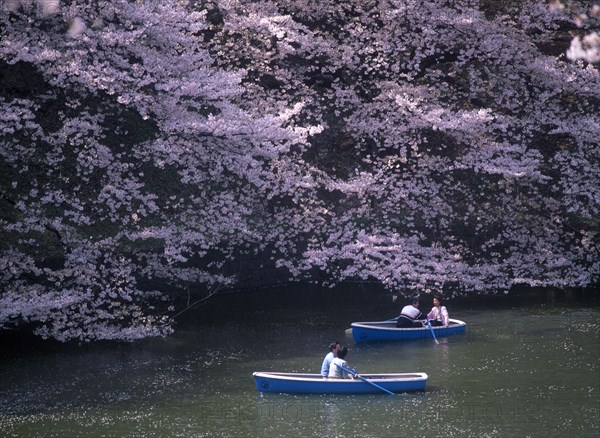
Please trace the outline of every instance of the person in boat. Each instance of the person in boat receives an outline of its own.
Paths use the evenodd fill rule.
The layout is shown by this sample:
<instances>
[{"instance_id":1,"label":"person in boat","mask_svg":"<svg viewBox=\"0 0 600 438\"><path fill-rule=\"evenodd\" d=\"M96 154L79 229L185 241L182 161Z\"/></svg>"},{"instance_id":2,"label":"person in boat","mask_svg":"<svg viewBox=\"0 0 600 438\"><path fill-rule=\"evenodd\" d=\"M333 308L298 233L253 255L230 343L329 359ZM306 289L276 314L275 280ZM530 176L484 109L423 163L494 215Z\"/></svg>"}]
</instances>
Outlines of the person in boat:
<instances>
[{"instance_id":1,"label":"person in boat","mask_svg":"<svg viewBox=\"0 0 600 438\"><path fill-rule=\"evenodd\" d=\"M403 307L402 311L397 320L396 327L401 328L423 327L421 320L426 320L426 315L422 314L419 309L419 302L418 298L413 298L410 304Z\"/></svg>"},{"instance_id":2,"label":"person in boat","mask_svg":"<svg viewBox=\"0 0 600 438\"><path fill-rule=\"evenodd\" d=\"M435 296L433 299L433 306L427 317L429 321L432 326L442 326L447 327L449 323L449 315L448 311L446 307L442 305L442 298L439 296Z\"/></svg>"},{"instance_id":3,"label":"person in boat","mask_svg":"<svg viewBox=\"0 0 600 438\"><path fill-rule=\"evenodd\" d=\"M331 378L349 379L354 379L354 376L343 369L350 369L348 363L344 360L348 352L348 347L342 346L337 353L337 357L334 358L331 364L329 369L329 373L328 377Z\"/></svg>"},{"instance_id":4,"label":"person in boat","mask_svg":"<svg viewBox=\"0 0 600 438\"><path fill-rule=\"evenodd\" d=\"M321 375L325 378L327 378L329 374L331 364L333 360L337 355L340 348L340 344L337 340L329 345L329 353L325 357L322 363L321 371Z\"/></svg>"}]
</instances>

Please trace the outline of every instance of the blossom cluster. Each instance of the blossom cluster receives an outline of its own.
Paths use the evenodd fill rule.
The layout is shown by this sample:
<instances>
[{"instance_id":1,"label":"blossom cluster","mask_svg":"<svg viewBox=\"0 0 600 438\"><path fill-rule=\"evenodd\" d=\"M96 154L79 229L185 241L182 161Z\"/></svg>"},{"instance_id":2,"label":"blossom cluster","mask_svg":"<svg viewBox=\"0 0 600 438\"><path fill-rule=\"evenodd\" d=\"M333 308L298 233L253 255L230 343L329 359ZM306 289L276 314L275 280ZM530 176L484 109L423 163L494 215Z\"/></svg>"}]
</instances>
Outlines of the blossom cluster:
<instances>
[{"instance_id":1,"label":"blossom cluster","mask_svg":"<svg viewBox=\"0 0 600 438\"><path fill-rule=\"evenodd\" d=\"M14 0L3 2L0 25L0 212L0 328L29 324L39 335L63 340L132 339L170 334L175 313L163 293L164 289L217 288L236 284L236 275L225 268L243 254L257 254L289 272L291 281L319 278L329 286L347 280L374 280L393 290L442 289L450 292L507 290L516 284L563 287L595 285L599 281L600 155L600 76L594 32L598 11L593 2L526 0L487 11L478 0L299 1L295 0L150 0L139 2ZM564 40L565 21L573 22L569 52L549 53L547 44Z\"/></svg>"}]
</instances>

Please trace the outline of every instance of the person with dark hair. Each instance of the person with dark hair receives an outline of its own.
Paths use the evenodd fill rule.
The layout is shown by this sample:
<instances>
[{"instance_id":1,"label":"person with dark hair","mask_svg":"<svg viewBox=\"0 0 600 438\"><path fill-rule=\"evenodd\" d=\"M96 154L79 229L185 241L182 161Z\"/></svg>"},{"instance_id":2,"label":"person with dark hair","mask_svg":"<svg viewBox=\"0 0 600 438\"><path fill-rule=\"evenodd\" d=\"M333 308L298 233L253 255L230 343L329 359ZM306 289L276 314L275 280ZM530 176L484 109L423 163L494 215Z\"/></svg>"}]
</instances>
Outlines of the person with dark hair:
<instances>
[{"instance_id":1,"label":"person with dark hair","mask_svg":"<svg viewBox=\"0 0 600 438\"><path fill-rule=\"evenodd\" d=\"M446 307L442 305L442 300L441 296L437 295L433 297L433 306L427 317L430 322L431 326L443 326L447 327L449 323L449 315L448 311Z\"/></svg>"},{"instance_id":2,"label":"person with dark hair","mask_svg":"<svg viewBox=\"0 0 600 438\"><path fill-rule=\"evenodd\" d=\"M403 328L421 327L424 325L418 320L422 320L426 319L426 316L422 314L418 308L419 306L419 299L415 297L412 299L410 304L405 306L402 310L400 315L397 320L396 327Z\"/></svg>"},{"instance_id":3,"label":"person with dark hair","mask_svg":"<svg viewBox=\"0 0 600 438\"><path fill-rule=\"evenodd\" d=\"M338 341L334 341L329 346L329 353L325 357L322 363L321 371L321 375L325 378L327 378L329 374L330 370L330 365L334 358L337 356L340 345Z\"/></svg>"},{"instance_id":4,"label":"person with dark hair","mask_svg":"<svg viewBox=\"0 0 600 438\"><path fill-rule=\"evenodd\" d=\"M328 378L336 378L347 379L349 378L354 379L354 376L342 368L349 369L349 364L344 360L348 352L348 347L343 346L338 350L337 357L332 360L329 370Z\"/></svg>"}]
</instances>

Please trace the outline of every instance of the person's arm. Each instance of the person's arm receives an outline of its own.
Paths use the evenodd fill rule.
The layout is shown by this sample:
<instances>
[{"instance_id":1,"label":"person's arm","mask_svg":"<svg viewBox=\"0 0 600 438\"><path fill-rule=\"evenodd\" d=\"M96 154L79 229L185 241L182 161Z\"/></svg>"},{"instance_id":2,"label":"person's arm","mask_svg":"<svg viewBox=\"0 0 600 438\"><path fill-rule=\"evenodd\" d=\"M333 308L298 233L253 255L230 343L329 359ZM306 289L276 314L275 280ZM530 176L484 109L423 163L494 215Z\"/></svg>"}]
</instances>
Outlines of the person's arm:
<instances>
[{"instance_id":1,"label":"person's arm","mask_svg":"<svg viewBox=\"0 0 600 438\"><path fill-rule=\"evenodd\" d=\"M323 361L321 369L321 375L324 377L328 377L330 365L331 365L331 362L328 355L327 354Z\"/></svg>"},{"instance_id":2,"label":"person's arm","mask_svg":"<svg viewBox=\"0 0 600 438\"><path fill-rule=\"evenodd\" d=\"M449 314L446 307L444 305L441 309L441 319L444 326L448 326L449 322Z\"/></svg>"},{"instance_id":3,"label":"person's arm","mask_svg":"<svg viewBox=\"0 0 600 438\"><path fill-rule=\"evenodd\" d=\"M344 371L345 375L346 375L345 378L355 379L356 378L354 374L348 373ZM344 366L345 368L351 370L351 369L348 363L346 362L345 361Z\"/></svg>"}]
</instances>

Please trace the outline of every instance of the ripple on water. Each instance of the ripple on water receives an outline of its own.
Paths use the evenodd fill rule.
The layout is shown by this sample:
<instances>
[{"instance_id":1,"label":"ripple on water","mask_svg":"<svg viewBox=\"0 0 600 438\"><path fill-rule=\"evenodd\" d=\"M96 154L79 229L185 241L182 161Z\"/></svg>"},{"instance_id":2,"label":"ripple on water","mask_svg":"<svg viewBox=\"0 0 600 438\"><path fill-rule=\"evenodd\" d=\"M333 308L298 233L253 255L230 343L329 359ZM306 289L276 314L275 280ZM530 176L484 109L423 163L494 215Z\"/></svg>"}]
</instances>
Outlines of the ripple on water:
<instances>
[{"instance_id":1,"label":"ripple on water","mask_svg":"<svg viewBox=\"0 0 600 438\"><path fill-rule=\"evenodd\" d=\"M314 339L297 339L292 335L299 325L290 327L275 343L253 343L241 330L230 336L240 348L213 340L210 348L204 343L181 340L112 349L93 348L74 353L50 355L39 360L24 360L2 367L0 386L0 421L2 432L7 436L79 436L92 434L110 436L363 436L394 437L402 434L403 428L418 430L425 424L444 424L444 435L458 437L533 436L543 429L570 436L599 436L597 426L572 419L600 417L598 370L598 326L596 313L537 315L525 324L519 311L495 312L497 332L462 337L437 345L421 342L353 347L349 361L362 370L423 370L430 375L427 392L390 397L384 395L352 396L295 396L257 393L250 376L257 366L280 371L318 369L327 340L339 334L329 328L322 333L312 327ZM482 328L490 315L486 314L475 320Z\"/></svg>"}]
</instances>

